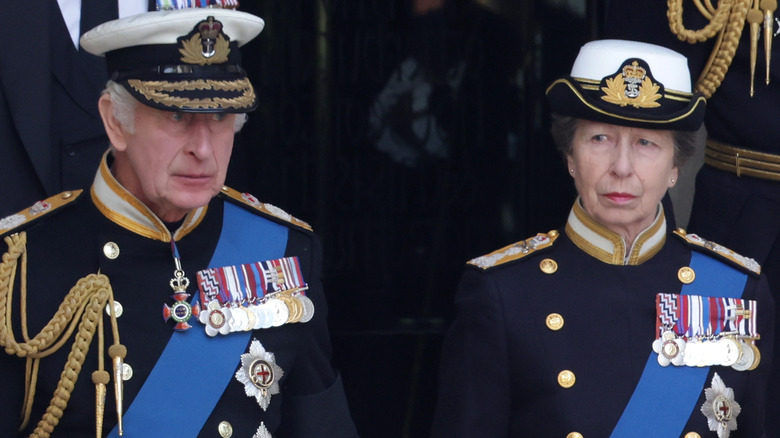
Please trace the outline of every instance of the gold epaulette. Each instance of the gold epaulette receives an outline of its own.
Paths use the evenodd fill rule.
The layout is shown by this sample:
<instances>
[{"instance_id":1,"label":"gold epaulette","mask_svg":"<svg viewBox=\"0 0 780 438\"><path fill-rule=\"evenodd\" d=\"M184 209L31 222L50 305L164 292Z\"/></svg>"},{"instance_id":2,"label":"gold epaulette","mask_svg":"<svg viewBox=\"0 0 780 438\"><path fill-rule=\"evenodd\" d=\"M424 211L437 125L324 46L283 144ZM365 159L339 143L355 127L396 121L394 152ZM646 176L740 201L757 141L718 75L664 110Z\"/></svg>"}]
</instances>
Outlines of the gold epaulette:
<instances>
[{"instance_id":1,"label":"gold epaulette","mask_svg":"<svg viewBox=\"0 0 780 438\"><path fill-rule=\"evenodd\" d=\"M229 198L252 209L279 219L310 231L313 231L312 227L306 222L292 216L280 208L270 204L261 202L255 197L248 193L242 193L225 185L222 189L222 193Z\"/></svg>"},{"instance_id":2,"label":"gold epaulette","mask_svg":"<svg viewBox=\"0 0 780 438\"><path fill-rule=\"evenodd\" d=\"M553 230L548 233L541 233L531 238L514 243L491 253L470 260L468 264L473 265L482 269L486 269L506 263L511 261L520 259L539 250L552 246L559 235L558 230Z\"/></svg>"},{"instance_id":3,"label":"gold epaulette","mask_svg":"<svg viewBox=\"0 0 780 438\"><path fill-rule=\"evenodd\" d=\"M4 234L11 230L38 219L76 200L81 194L83 190L76 190L72 191L65 191L59 194L44 200L37 202L30 207L23 210L18 213L0 219L0 234Z\"/></svg>"},{"instance_id":4,"label":"gold epaulette","mask_svg":"<svg viewBox=\"0 0 780 438\"><path fill-rule=\"evenodd\" d=\"M683 228L679 228L673 232L677 236L693 247L713 255L717 258L737 267L742 268L757 275L761 274L761 266L756 260L741 255L719 244L702 238L696 234L688 233Z\"/></svg>"}]
</instances>

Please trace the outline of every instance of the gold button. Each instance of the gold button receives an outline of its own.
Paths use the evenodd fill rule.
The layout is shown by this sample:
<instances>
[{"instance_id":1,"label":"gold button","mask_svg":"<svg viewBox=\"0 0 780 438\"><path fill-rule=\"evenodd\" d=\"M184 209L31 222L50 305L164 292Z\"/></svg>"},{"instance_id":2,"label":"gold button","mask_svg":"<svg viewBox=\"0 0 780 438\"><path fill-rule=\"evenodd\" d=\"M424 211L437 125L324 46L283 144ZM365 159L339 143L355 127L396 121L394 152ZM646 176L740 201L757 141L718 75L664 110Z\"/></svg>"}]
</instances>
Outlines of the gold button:
<instances>
[{"instance_id":1,"label":"gold button","mask_svg":"<svg viewBox=\"0 0 780 438\"><path fill-rule=\"evenodd\" d=\"M558 268L557 264L554 260L547 258L540 262L540 267L541 271L547 274L552 274L556 272Z\"/></svg>"},{"instance_id":2,"label":"gold button","mask_svg":"<svg viewBox=\"0 0 780 438\"><path fill-rule=\"evenodd\" d=\"M563 327L564 323L564 319L560 314L556 313L552 313L547 316L546 320L546 324L548 328L555 331L559 330Z\"/></svg>"},{"instance_id":3,"label":"gold button","mask_svg":"<svg viewBox=\"0 0 780 438\"><path fill-rule=\"evenodd\" d=\"M221 191L223 192L227 192L229 191L229 187L227 186L222 186ZM229 423L228 424L229 426Z\"/></svg>"},{"instance_id":4,"label":"gold button","mask_svg":"<svg viewBox=\"0 0 780 438\"><path fill-rule=\"evenodd\" d=\"M583 435L577 432L572 432L568 434L567 434L566 438L584 438Z\"/></svg>"},{"instance_id":5,"label":"gold button","mask_svg":"<svg viewBox=\"0 0 780 438\"><path fill-rule=\"evenodd\" d=\"M128 363L124 362L122 365L122 381L126 381L130 380L133 376L133 368Z\"/></svg>"},{"instance_id":6,"label":"gold button","mask_svg":"<svg viewBox=\"0 0 780 438\"><path fill-rule=\"evenodd\" d=\"M120 253L119 246L115 243L113 242L109 242L105 244L103 248L104 254L107 258L112 259L116 259L119 255L119 251Z\"/></svg>"},{"instance_id":7,"label":"gold button","mask_svg":"<svg viewBox=\"0 0 780 438\"><path fill-rule=\"evenodd\" d=\"M558 382L561 387L566 388L570 388L575 385L576 378L573 372L568 370L562 370L558 375Z\"/></svg>"},{"instance_id":8,"label":"gold button","mask_svg":"<svg viewBox=\"0 0 780 438\"><path fill-rule=\"evenodd\" d=\"M701 435L695 432L689 432L685 434L684 438L701 438Z\"/></svg>"},{"instance_id":9,"label":"gold button","mask_svg":"<svg viewBox=\"0 0 780 438\"><path fill-rule=\"evenodd\" d=\"M695 273L693 269L689 267L683 267L678 270L678 278L683 284L688 284L692 283L695 279Z\"/></svg>"},{"instance_id":10,"label":"gold button","mask_svg":"<svg viewBox=\"0 0 780 438\"><path fill-rule=\"evenodd\" d=\"M229 438L232 436L233 432L232 426L229 422L225 421L223 421L219 423L218 428L219 433L222 438Z\"/></svg>"},{"instance_id":11,"label":"gold button","mask_svg":"<svg viewBox=\"0 0 780 438\"><path fill-rule=\"evenodd\" d=\"M116 319L117 318L121 317L123 313L123 307L121 303L117 301L113 301L114 304L113 308ZM112 304L108 303L105 309L106 313L110 316L111 312L111 305Z\"/></svg>"},{"instance_id":12,"label":"gold button","mask_svg":"<svg viewBox=\"0 0 780 438\"><path fill-rule=\"evenodd\" d=\"M72 192L68 191L66 191L62 193L61 196L62 199L68 199L73 196Z\"/></svg>"},{"instance_id":13,"label":"gold button","mask_svg":"<svg viewBox=\"0 0 780 438\"><path fill-rule=\"evenodd\" d=\"M554 238L558 236L558 231L556 230L551 230L548 234L549 237Z\"/></svg>"}]
</instances>

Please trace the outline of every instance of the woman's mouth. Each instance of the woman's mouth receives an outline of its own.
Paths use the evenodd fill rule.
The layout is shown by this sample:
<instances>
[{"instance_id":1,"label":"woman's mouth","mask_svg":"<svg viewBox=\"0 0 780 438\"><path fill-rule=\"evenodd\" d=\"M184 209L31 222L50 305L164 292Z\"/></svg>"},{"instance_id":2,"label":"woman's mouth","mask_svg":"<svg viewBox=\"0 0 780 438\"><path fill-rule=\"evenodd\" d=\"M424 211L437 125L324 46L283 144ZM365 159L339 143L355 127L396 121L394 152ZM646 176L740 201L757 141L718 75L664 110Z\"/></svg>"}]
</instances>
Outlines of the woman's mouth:
<instances>
[{"instance_id":1,"label":"woman's mouth","mask_svg":"<svg viewBox=\"0 0 780 438\"><path fill-rule=\"evenodd\" d=\"M606 193L604 196L616 203L621 204L629 202L637 197L633 195L628 193L610 192L612 193Z\"/></svg>"}]
</instances>

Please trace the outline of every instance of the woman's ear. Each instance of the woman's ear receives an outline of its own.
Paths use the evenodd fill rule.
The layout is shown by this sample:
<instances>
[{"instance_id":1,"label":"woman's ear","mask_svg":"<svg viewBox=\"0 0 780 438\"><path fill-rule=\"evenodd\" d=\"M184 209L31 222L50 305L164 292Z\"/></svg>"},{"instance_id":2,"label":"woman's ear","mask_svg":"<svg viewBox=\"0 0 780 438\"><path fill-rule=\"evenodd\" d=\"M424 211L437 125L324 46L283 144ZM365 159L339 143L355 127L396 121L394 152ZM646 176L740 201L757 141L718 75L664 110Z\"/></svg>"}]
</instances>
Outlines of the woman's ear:
<instances>
[{"instance_id":1,"label":"woman's ear","mask_svg":"<svg viewBox=\"0 0 780 438\"><path fill-rule=\"evenodd\" d=\"M566 163L569 174L573 177L575 172L574 170L573 159L571 155L572 154L567 154L566 157Z\"/></svg>"},{"instance_id":2,"label":"woman's ear","mask_svg":"<svg viewBox=\"0 0 780 438\"><path fill-rule=\"evenodd\" d=\"M114 149L120 151L124 151L126 147L125 137L126 133L122 125L114 115L113 104L109 94L102 94L98 102L98 107L104 126L105 131Z\"/></svg>"}]
</instances>

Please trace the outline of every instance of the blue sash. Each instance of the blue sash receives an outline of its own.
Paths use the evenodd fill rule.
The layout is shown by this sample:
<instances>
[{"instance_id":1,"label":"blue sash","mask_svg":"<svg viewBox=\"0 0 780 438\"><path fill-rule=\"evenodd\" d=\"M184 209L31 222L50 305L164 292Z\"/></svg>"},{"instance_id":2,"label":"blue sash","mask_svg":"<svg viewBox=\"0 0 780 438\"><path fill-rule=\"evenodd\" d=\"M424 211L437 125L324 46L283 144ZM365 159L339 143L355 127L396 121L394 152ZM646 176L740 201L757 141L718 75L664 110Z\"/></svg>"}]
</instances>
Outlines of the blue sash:
<instances>
[{"instance_id":1,"label":"blue sash","mask_svg":"<svg viewBox=\"0 0 780 438\"><path fill-rule=\"evenodd\" d=\"M674 366L662 367L657 362L657 354L651 351L640 380L618 423L611 434L611 438L636 437L648 438L653 437L664 438L680 436L693 411L706 382L709 367L678 367ZM737 298L741 297L747 280L747 275L715 259L693 251L690 264L696 274L695 282L682 286L680 294Z\"/></svg>"},{"instance_id":2,"label":"blue sash","mask_svg":"<svg viewBox=\"0 0 780 438\"><path fill-rule=\"evenodd\" d=\"M202 326L196 322L190 330L173 333L165 349L136 397L123 416L123 438L188 437L197 436L233 376L249 342L251 332L241 332L212 338L207 336ZM223 225L218 243L208 267L212 268L283 257L287 242L287 228L264 219L238 206L225 201ZM118 437L118 427L114 427L108 437ZM198 294L194 294L193 305L198 302ZM196 368L203 371L193 375Z\"/></svg>"}]
</instances>

